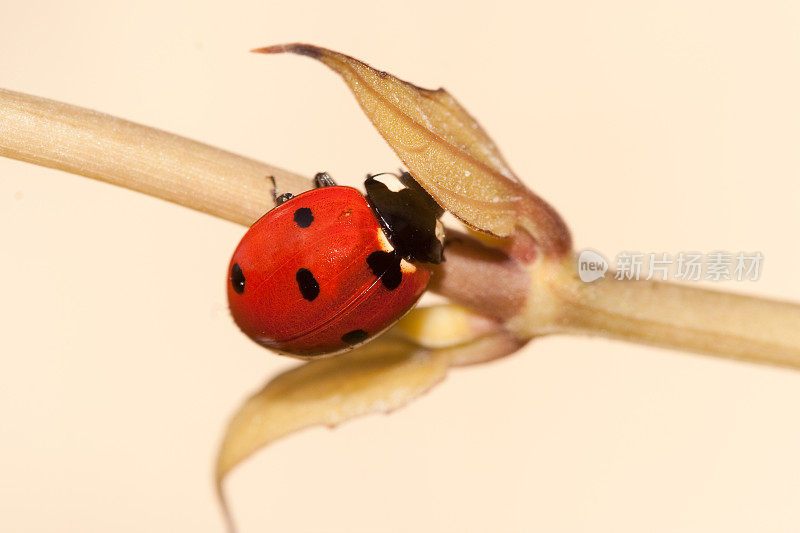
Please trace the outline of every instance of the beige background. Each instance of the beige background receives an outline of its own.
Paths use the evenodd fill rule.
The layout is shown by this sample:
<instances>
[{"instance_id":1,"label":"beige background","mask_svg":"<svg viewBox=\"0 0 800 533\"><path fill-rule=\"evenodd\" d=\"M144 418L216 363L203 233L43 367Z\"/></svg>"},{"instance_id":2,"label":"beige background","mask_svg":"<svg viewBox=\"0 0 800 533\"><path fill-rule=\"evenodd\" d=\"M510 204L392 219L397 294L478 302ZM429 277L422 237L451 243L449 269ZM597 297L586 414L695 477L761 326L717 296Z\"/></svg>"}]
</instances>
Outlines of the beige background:
<instances>
[{"instance_id":1,"label":"beige background","mask_svg":"<svg viewBox=\"0 0 800 533\"><path fill-rule=\"evenodd\" d=\"M364 118L342 83L327 70L303 58L255 56L248 48L286 41L308 41L339 49L422 85L447 87L483 122L520 176L564 213L579 247L590 246L613 256L620 251L760 251L767 257L760 282L716 284L718 288L800 301L799 252L800 147L800 7L790 2L536 2L394 2L204 2L4 2L0 10L0 85L97 109L192 137L307 174L326 168L341 181L356 184L366 172L395 169L399 163ZM370 416L333 430L315 429L283 440L233 474L228 488L242 531L431 532L529 531L574 532L800 531L800 372L746 365L598 339L550 338L538 340L517 356L455 373L432 393L392 416ZM160 201L83 178L0 159L0 325L0 531L222 531L210 484L214 454L227 418L246 395L293 362L259 349L238 332L227 314L224 289L226 263L244 228Z\"/></svg>"}]
</instances>

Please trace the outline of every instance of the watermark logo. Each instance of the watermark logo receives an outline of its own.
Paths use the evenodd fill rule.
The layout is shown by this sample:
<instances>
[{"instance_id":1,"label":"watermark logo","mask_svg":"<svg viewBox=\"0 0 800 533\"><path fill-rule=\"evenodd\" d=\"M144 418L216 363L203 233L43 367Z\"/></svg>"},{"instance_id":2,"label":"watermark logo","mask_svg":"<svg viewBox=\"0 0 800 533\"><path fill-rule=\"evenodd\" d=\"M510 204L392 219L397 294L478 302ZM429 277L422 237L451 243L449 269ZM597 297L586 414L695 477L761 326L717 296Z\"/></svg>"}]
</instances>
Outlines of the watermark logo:
<instances>
[{"instance_id":1,"label":"watermark logo","mask_svg":"<svg viewBox=\"0 0 800 533\"><path fill-rule=\"evenodd\" d=\"M618 280L658 280L665 281L672 279L687 281L757 281L761 274L764 256L759 252L746 253L742 252L734 253L723 251L716 251L704 254L699 252L680 252L676 254L658 253L620 252L615 258L614 267L609 274ZM600 254L594 250L586 249L579 254L577 267L580 279L585 282L592 282L604 277L609 269L609 262Z\"/></svg>"},{"instance_id":2,"label":"watermark logo","mask_svg":"<svg viewBox=\"0 0 800 533\"><path fill-rule=\"evenodd\" d=\"M584 282L591 282L604 277L609 267L607 260L600 254L592 250L587 249L580 252L578 259L578 272L580 279Z\"/></svg>"}]
</instances>

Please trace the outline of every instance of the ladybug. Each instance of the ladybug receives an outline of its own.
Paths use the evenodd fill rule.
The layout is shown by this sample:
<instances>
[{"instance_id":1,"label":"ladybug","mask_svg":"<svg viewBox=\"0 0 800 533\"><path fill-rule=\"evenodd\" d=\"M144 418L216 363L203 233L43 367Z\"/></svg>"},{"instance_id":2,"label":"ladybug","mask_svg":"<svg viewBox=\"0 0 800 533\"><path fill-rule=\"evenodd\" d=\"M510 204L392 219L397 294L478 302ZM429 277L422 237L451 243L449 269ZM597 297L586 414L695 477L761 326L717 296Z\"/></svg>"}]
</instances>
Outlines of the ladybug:
<instances>
[{"instance_id":1,"label":"ladybug","mask_svg":"<svg viewBox=\"0 0 800 533\"><path fill-rule=\"evenodd\" d=\"M234 252L230 262L227 289L229 304L234 320L243 332L261 345L280 352L301 357L338 353L353 348L387 329L412 308L423 293L432 274L426 265L443 261L443 231L440 219L443 211L409 173L368 176L365 182L366 196L354 188L336 185L327 173L318 173L314 180L315 188L298 195L274 193L276 206L249 228Z\"/></svg>"}]
</instances>

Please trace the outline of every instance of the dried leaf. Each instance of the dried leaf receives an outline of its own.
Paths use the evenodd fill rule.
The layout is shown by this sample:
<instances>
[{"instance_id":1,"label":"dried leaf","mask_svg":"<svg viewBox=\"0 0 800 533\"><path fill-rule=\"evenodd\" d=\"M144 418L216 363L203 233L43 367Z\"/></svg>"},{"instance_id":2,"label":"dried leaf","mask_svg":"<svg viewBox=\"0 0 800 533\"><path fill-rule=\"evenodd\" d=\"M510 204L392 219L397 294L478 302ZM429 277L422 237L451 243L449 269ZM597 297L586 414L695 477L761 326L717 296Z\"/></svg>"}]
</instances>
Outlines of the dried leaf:
<instances>
[{"instance_id":1,"label":"dried leaf","mask_svg":"<svg viewBox=\"0 0 800 533\"><path fill-rule=\"evenodd\" d=\"M236 465L258 449L284 436L313 425L325 425L332 426L357 416L373 412L387 412L401 406L443 379L449 364L447 354L427 350L402 340L381 338L348 353L333 357L311 361L278 376L247 401L230 423L219 455L217 467L218 482Z\"/></svg>"},{"instance_id":2,"label":"dried leaf","mask_svg":"<svg viewBox=\"0 0 800 533\"><path fill-rule=\"evenodd\" d=\"M228 426L218 457L216 476L219 492L222 497L221 485L228 472L259 449L281 438L313 425L334 425L364 414L392 411L425 392L445 378L449 366L475 363L506 355L520 347L520 343L492 321L453 305L415 309L401 321L406 332L391 331L382 337L355 350L338 356L311 361L277 376L243 405ZM446 335L421 324L425 321L432 321L431 326L449 324ZM421 343L442 346L436 349L424 348Z\"/></svg>"},{"instance_id":3,"label":"dried leaf","mask_svg":"<svg viewBox=\"0 0 800 533\"><path fill-rule=\"evenodd\" d=\"M571 249L569 232L561 218L549 205L526 188L512 172L495 145L473 117L444 89L432 90L421 88L373 68L351 57L329 50L306 44L287 44L253 50L264 53L292 52L318 59L341 75L374 125L420 183L440 204L469 226L499 236L510 236L518 225L530 232L545 253L564 255Z\"/></svg>"}]
</instances>

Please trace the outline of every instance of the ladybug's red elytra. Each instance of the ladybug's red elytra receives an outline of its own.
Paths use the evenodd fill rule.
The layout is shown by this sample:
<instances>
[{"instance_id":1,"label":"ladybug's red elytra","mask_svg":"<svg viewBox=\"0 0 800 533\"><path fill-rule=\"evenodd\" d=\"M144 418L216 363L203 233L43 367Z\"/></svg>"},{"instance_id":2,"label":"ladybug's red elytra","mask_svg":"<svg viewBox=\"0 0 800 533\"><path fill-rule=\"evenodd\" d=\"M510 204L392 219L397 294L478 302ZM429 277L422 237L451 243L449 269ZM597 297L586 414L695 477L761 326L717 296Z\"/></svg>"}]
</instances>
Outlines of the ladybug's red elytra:
<instances>
[{"instance_id":1,"label":"ladybug's red elytra","mask_svg":"<svg viewBox=\"0 0 800 533\"><path fill-rule=\"evenodd\" d=\"M284 353L301 356L312 356L345 351L384 331L411 309L425 290L431 275L424 263L440 263L443 259L442 209L407 173L369 176L365 182L366 197L354 188L336 185L325 172L315 176L315 188L296 196L287 193L276 197L276 207L259 219L247 232L234 252L229 266L228 297L231 312L240 329L259 344Z\"/></svg>"}]
</instances>

